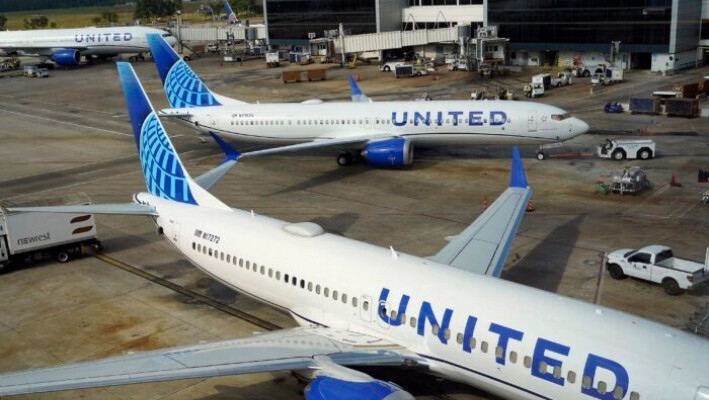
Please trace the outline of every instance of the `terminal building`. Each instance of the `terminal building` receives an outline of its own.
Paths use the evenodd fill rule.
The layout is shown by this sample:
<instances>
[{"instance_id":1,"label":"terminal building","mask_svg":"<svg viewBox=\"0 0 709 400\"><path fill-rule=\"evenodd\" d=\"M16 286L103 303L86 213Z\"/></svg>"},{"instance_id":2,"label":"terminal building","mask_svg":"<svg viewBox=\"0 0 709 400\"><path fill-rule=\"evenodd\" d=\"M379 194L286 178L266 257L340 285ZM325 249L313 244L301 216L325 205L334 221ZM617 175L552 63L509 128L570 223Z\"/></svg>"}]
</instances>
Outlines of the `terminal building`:
<instances>
[{"instance_id":1,"label":"terminal building","mask_svg":"<svg viewBox=\"0 0 709 400\"><path fill-rule=\"evenodd\" d=\"M645 69L662 72L709 64L709 5L709 0L601 0L597 1L579 0L316 0L304 1L282 0L264 0L265 21L269 44L305 46L311 39L320 38L342 25L346 36L365 35L373 42L370 50L383 50L375 34L389 34L394 31L432 30L466 25L473 27L458 32L486 32L477 28L488 27L500 37L507 39L503 56L506 64L536 66L551 65L570 66L582 64L591 65L613 61L624 68ZM476 38L459 37L447 43L456 46L463 45ZM439 50L449 51L449 46L442 47L440 43L429 43L427 48L437 45Z\"/></svg>"}]
</instances>

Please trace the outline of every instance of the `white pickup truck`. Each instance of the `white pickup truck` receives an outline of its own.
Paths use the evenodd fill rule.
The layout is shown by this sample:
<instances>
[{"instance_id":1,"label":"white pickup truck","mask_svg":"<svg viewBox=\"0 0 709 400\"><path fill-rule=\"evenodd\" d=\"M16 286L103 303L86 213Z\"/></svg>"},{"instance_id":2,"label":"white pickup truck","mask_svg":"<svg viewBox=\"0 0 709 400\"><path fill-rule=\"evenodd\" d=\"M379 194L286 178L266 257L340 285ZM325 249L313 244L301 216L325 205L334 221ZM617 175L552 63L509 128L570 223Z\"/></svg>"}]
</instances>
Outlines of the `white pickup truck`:
<instances>
[{"instance_id":1,"label":"white pickup truck","mask_svg":"<svg viewBox=\"0 0 709 400\"><path fill-rule=\"evenodd\" d=\"M649 245L638 250L628 249L622 249L611 252L608 256L607 267L611 277L615 279L623 279L628 276L650 281L661 284L668 295L678 295L684 290L689 290L709 279L709 247L704 264L698 262L676 258L669 247L660 245Z\"/></svg>"}]
</instances>

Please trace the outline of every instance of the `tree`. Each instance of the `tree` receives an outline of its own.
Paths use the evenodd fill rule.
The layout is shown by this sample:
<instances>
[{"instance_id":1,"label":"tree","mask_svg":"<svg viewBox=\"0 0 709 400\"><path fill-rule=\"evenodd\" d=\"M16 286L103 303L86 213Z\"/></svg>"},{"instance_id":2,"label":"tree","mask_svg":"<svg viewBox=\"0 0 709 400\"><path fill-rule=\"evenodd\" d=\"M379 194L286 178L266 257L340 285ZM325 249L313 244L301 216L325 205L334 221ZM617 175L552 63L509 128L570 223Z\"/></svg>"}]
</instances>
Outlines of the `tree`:
<instances>
[{"instance_id":1,"label":"tree","mask_svg":"<svg viewBox=\"0 0 709 400\"><path fill-rule=\"evenodd\" d=\"M4 30L6 29L7 17L3 15L0 15L0 30Z\"/></svg>"},{"instance_id":2,"label":"tree","mask_svg":"<svg viewBox=\"0 0 709 400\"><path fill-rule=\"evenodd\" d=\"M29 19L23 19L24 29L35 29L46 28L49 24L49 20L46 16L42 15L43 16L34 16Z\"/></svg>"},{"instance_id":3,"label":"tree","mask_svg":"<svg viewBox=\"0 0 709 400\"><path fill-rule=\"evenodd\" d=\"M138 0L135 7L134 18L139 19L144 19L149 20L153 18L161 18L173 15L181 4L181 0Z\"/></svg>"},{"instance_id":4,"label":"tree","mask_svg":"<svg viewBox=\"0 0 709 400\"><path fill-rule=\"evenodd\" d=\"M101 13L100 19L107 25L112 25L117 23L119 18L117 13L113 11L106 10Z\"/></svg>"}]
</instances>

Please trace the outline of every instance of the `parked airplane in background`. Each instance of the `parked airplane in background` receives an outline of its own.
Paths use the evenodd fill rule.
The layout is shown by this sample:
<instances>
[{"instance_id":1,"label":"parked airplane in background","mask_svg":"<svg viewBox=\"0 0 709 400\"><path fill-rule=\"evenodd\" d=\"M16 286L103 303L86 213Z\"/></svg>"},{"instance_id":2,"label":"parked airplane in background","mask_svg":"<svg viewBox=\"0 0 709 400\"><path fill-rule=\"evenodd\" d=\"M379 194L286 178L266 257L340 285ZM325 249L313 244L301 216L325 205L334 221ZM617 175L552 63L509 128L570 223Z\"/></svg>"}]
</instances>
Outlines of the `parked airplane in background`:
<instances>
[{"instance_id":1,"label":"parked airplane in background","mask_svg":"<svg viewBox=\"0 0 709 400\"><path fill-rule=\"evenodd\" d=\"M194 179L186 171L129 63L117 64L148 192L135 194L133 204L19 208L14 211L127 214L151 216L163 236L193 264L230 287L290 313L301 326L240 339L120 356L108 359L0 375L0 395L6 395L180 379L287 370L311 371L313 379L304 392L306 400L408 400L414 398L399 386L373 378L349 367L380 365L411 368L475 386L508 399L696 400L709 398L709 340L624 313L498 279L531 194L518 153L514 148L510 186L469 226L433 257L422 258L330 234L312 222L290 223L231 208L207 192L237 161L238 154L214 134L227 155L226 160L218 167Z\"/></svg>"},{"instance_id":2,"label":"parked airplane in background","mask_svg":"<svg viewBox=\"0 0 709 400\"><path fill-rule=\"evenodd\" d=\"M232 9L228 1L229 0L222 0L227 17L227 20L229 24L238 25L240 25L240 21L238 19L237 15Z\"/></svg>"},{"instance_id":3,"label":"parked airplane in background","mask_svg":"<svg viewBox=\"0 0 709 400\"><path fill-rule=\"evenodd\" d=\"M116 27L65 29L14 31L0 32L0 55L7 56L39 56L41 63L52 59L57 65L66 66L79 65L82 56L87 57L96 56L100 58L107 58L126 53L136 53L141 54L151 52L146 38L146 34L153 34L163 38L170 46L176 43L177 39L164 30L148 27L133 26L129 27Z\"/></svg>"},{"instance_id":4,"label":"parked airplane in background","mask_svg":"<svg viewBox=\"0 0 709 400\"><path fill-rule=\"evenodd\" d=\"M171 109L162 110L160 115L174 117L204 132L214 132L225 137L267 144L285 146L246 153L242 156L261 155L316 148L329 147L345 149L337 158L338 164L345 166L361 155L373 166L404 166L412 163L414 146L496 144L540 144L565 141L588 131L588 124L556 107L533 102L487 101L480 102L462 101L415 101L373 102L361 92L351 77L352 103L311 100L300 103L266 103L250 104L213 93L202 82L190 68L160 36L148 35L148 39Z\"/></svg>"}]
</instances>

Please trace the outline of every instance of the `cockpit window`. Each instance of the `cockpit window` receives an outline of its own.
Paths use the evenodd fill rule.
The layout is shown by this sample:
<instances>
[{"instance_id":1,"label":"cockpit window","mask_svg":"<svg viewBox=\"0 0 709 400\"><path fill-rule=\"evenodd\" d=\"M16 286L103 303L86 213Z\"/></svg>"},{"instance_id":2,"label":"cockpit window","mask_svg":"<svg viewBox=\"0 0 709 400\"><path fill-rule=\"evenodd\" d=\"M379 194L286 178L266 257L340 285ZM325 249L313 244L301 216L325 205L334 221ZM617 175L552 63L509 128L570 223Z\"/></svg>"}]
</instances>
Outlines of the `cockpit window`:
<instances>
[{"instance_id":1,"label":"cockpit window","mask_svg":"<svg viewBox=\"0 0 709 400\"><path fill-rule=\"evenodd\" d=\"M164 37L169 37L172 35L169 33L165 33L160 36Z\"/></svg>"},{"instance_id":2,"label":"cockpit window","mask_svg":"<svg viewBox=\"0 0 709 400\"><path fill-rule=\"evenodd\" d=\"M568 118L570 118L570 115L567 113L563 114L552 114L551 117L554 120L558 121L562 121Z\"/></svg>"}]
</instances>

